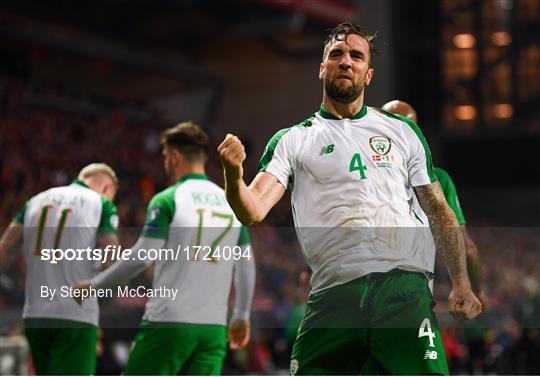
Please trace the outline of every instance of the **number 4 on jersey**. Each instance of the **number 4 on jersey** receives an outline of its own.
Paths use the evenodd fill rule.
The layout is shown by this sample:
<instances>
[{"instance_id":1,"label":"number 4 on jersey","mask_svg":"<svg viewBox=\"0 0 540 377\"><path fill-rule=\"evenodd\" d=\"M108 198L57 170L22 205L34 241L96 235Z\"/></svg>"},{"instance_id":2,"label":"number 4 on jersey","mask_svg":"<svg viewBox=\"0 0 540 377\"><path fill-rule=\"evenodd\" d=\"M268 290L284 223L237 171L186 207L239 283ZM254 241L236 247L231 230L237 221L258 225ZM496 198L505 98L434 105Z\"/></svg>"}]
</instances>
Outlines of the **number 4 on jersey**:
<instances>
[{"instance_id":1,"label":"number 4 on jersey","mask_svg":"<svg viewBox=\"0 0 540 377\"><path fill-rule=\"evenodd\" d=\"M429 338L429 346L431 347L435 347L434 344L435 333L431 330L431 324L429 319L425 318L421 324L419 328L418 338L420 338L426 336Z\"/></svg>"},{"instance_id":2,"label":"number 4 on jersey","mask_svg":"<svg viewBox=\"0 0 540 377\"><path fill-rule=\"evenodd\" d=\"M357 154L354 154L350 162L349 171L352 172L358 170L360 174L360 178L361 180L366 179L366 176L364 172L368 168L363 163L359 153L355 153Z\"/></svg>"}]
</instances>

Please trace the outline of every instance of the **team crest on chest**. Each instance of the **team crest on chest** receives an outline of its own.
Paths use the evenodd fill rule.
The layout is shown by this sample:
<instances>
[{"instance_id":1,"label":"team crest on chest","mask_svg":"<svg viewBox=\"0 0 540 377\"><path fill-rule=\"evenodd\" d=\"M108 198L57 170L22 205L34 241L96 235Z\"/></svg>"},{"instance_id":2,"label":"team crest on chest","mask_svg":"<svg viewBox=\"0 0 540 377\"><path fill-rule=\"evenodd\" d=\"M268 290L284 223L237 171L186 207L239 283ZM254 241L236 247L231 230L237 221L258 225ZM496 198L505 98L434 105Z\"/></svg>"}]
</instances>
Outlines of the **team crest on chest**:
<instances>
[{"instance_id":1,"label":"team crest on chest","mask_svg":"<svg viewBox=\"0 0 540 377\"><path fill-rule=\"evenodd\" d=\"M369 139L369 143L371 148L375 153L372 157L372 161L379 167L390 168L394 159L394 155L389 154L392 147L392 142L390 138L383 136L374 136Z\"/></svg>"},{"instance_id":2,"label":"team crest on chest","mask_svg":"<svg viewBox=\"0 0 540 377\"><path fill-rule=\"evenodd\" d=\"M374 152L380 155L386 155L390 152L392 145L392 143L390 139L386 137L382 136L374 136L369 139L369 142L371 147Z\"/></svg>"}]
</instances>

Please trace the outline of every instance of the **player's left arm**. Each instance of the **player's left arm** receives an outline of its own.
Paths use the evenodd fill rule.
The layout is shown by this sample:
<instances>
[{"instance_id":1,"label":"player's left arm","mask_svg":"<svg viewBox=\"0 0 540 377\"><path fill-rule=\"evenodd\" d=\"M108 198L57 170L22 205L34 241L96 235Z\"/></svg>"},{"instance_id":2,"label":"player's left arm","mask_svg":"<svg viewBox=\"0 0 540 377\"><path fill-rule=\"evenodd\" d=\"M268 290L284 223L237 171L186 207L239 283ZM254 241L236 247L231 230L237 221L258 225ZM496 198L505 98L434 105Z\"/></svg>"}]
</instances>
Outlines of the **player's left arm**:
<instances>
[{"instance_id":1,"label":"player's left arm","mask_svg":"<svg viewBox=\"0 0 540 377\"><path fill-rule=\"evenodd\" d=\"M7 253L17 244L22 240L23 234L23 224L16 221L12 221L9 225L3 234L0 240L0 268L3 268L4 266Z\"/></svg>"},{"instance_id":2,"label":"player's left arm","mask_svg":"<svg viewBox=\"0 0 540 377\"><path fill-rule=\"evenodd\" d=\"M120 245L119 239L117 234L109 233L105 233L107 234L100 234L98 237L97 243L98 247L102 250L105 250L109 245L112 246L116 246ZM104 270L110 267L114 262L113 258L108 258L102 262L101 270Z\"/></svg>"},{"instance_id":3,"label":"player's left arm","mask_svg":"<svg viewBox=\"0 0 540 377\"><path fill-rule=\"evenodd\" d=\"M117 235L115 234L103 234L98 236L98 247L102 249L106 248L107 245L115 246L119 245L119 239Z\"/></svg>"},{"instance_id":4,"label":"player's left arm","mask_svg":"<svg viewBox=\"0 0 540 377\"><path fill-rule=\"evenodd\" d=\"M108 268L100 273L90 280L82 281L76 284L75 288L84 291L88 291L91 287L96 288L107 288L118 284L122 281L127 281L147 268L152 263L141 251L146 251L150 249L160 249L165 246L172 215L171 209L166 204L167 202L163 200L163 195L157 194L149 203L147 214L147 219L142 234L137 241L130 249L130 254L126 259L122 258L114 263ZM104 200L104 208L109 214L110 221L101 221L105 225L100 227L100 235L106 235L116 234L116 230L118 226L118 220L116 208L110 203ZM80 299L74 298L80 305Z\"/></svg>"},{"instance_id":5,"label":"player's left arm","mask_svg":"<svg viewBox=\"0 0 540 377\"><path fill-rule=\"evenodd\" d=\"M242 226L239 245L242 250L242 257L235 261L234 270L235 303L232 316L228 330L228 337L231 349L235 350L246 346L250 338L250 322L249 322L251 307L255 286L255 263L251 248L251 244L247 228Z\"/></svg>"},{"instance_id":6,"label":"player's left arm","mask_svg":"<svg viewBox=\"0 0 540 377\"><path fill-rule=\"evenodd\" d=\"M482 271L480 263L480 259L478 249L475 243L471 237L466 227L467 222L459 201L457 188L448 172L440 168L436 168L435 171L441 187L448 204L454 213L461 228L462 234L465 244L467 269L472 289L475 294L482 304L482 311L487 310L487 297L482 287Z\"/></svg>"},{"instance_id":7,"label":"player's left arm","mask_svg":"<svg viewBox=\"0 0 540 377\"><path fill-rule=\"evenodd\" d=\"M24 221L25 215L28 205L28 200L6 229L1 238L0 239L0 268L1 270L6 262L6 256L9 251L17 244L22 241L24 232Z\"/></svg>"},{"instance_id":8,"label":"player's left arm","mask_svg":"<svg viewBox=\"0 0 540 377\"><path fill-rule=\"evenodd\" d=\"M465 245L458 222L454 214L448 205L439 184L435 183L415 187L415 191L422 209L428 217L431 229L437 249L442 255L446 263L452 283L452 291L449 297L449 310L452 315L456 317L463 317L471 319L477 316L481 311L481 304L472 291L467 271Z\"/></svg>"},{"instance_id":9,"label":"player's left arm","mask_svg":"<svg viewBox=\"0 0 540 377\"><path fill-rule=\"evenodd\" d=\"M465 245L466 252L467 268L472 290L480 301L482 305L482 312L486 312L488 305L488 299L482 284L483 280L482 271L478 249L467 230L466 226L461 226L461 230Z\"/></svg>"},{"instance_id":10,"label":"player's left arm","mask_svg":"<svg viewBox=\"0 0 540 377\"><path fill-rule=\"evenodd\" d=\"M113 202L105 198L102 198L102 212L98 230L97 243L98 247L103 251L108 245L115 246L120 245L118 235L119 219L117 209ZM102 269L108 268L114 261L109 258L102 265Z\"/></svg>"},{"instance_id":11,"label":"player's left arm","mask_svg":"<svg viewBox=\"0 0 540 377\"><path fill-rule=\"evenodd\" d=\"M130 255L115 262L108 268L98 274L90 280L81 281L75 284L74 288L79 290L88 292L92 288L100 289L103 288L109 288L123 281L128 281L133 277L140 273L150 265L152 261L148 259L140 259L146 254L139 251L143 250L158 249L165 247L165 240L154 238L143 237L141 236L133 246L129 249L123 251L130 250ZM80 296L74 296L74 300L81 305L82 300ZM89 293L84 296L90 297Z\"/></svg>"}]
</instances>

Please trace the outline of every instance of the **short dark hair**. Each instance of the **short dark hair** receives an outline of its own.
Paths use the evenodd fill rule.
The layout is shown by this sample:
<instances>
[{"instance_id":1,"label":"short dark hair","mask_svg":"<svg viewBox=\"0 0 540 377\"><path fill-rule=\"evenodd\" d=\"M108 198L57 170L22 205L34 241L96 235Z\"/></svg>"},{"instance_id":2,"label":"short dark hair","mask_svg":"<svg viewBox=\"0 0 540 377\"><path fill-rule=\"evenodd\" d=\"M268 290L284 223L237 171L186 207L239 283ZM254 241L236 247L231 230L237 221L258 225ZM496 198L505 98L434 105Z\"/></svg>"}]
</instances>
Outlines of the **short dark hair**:
<instances>
[{"instance_id":1,"label":"short dark hair","mask_svg":"<svg viewBox=\"0 0 540 377\"><path fill-rule=\"evenodd\" d=\"M181 152L188 161L206 161L208 153L208 145L209 143L208 136L204 130L199 126L191 121L187 121L167 129L161 133L161 144L171 147Z\"/></svg>"},{"instance_id":2,"label":"short dark hair","mask_svg":"<svg viewBox=\"0 0 540 377\"><path fill-rule=\"evenodd\" d=\"M323 57L323 61L327 53L328 48L332 42L337 41L346 40L346 36L353 34L358 35L364 39L365 39L368 44L370 53L369 62L369 67L372 68L373 66L373 55L378 52L374 49L374 42L377 38L377 34L371 34L362 28L358 25L353 24L349 22L344 22L331 29L324 43Z\"/></svg>"}]
</instances>

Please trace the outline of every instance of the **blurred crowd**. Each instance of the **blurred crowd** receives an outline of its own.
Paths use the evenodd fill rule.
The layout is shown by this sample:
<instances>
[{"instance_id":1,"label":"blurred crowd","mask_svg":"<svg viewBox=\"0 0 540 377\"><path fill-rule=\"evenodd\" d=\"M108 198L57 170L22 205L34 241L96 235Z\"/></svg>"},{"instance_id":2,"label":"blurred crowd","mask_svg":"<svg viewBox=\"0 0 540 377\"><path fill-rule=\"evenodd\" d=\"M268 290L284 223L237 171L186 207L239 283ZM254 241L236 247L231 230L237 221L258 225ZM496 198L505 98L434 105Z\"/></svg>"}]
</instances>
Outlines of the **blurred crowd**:
<instances>
[{"instance_id":1,"label":"blurred crowd","mask_svg":"<svg viewBox=\"0 0 540 377\"><path fill-rule=\"evenodd\" d=\"M0 227L6 227L28 198L49 187L68 184L83 166L91 162L106 162L114 168L120 179L120 190L116 200L121 222L121 238L123 246L131 247L144 221L147 203L153 195L166 187L168 183L164 174L159 139L160 128L151 122L127 121L121 106L101 114L91 115L28 105L24 100L26 88L5 84L0 113L0 151L2 162L0 177ZM475 222L474 214L468 214L469 223L476 225L471 230L472 236L477 243L483 263L484 284L489 298L488 312L473 322L461 323L449 318L445 305L451 282L441 260L437 261L434 292L450 368L453 374L540 374L540 235L538 229L494 228L487 222ZM304 303L309 292L309 275L295 235L287 196L274 208L265 222L252 228L253 249L257 265L257 283L252 316L253 338L248 348L228 355L223 373L236 374L250 373L277 374L287 371L292 344L303 315ZM143 311L144 300L111 299L102 303L102 325L98 374L119 374L126 360L130 344ZM24 300L24 261L20 253L10 256L10 266L0 274L0 311L21 311ZM214 151L219 140L216 135L207 171L212 180L222 184L222 171ZM248 151L249 159L245 170L248 180L253 177L261 151ZM20 319L1 322L0 335L20 333ZM150 284L152 270L136 278L134 284Z\"/></svg>"}]
</instances>

